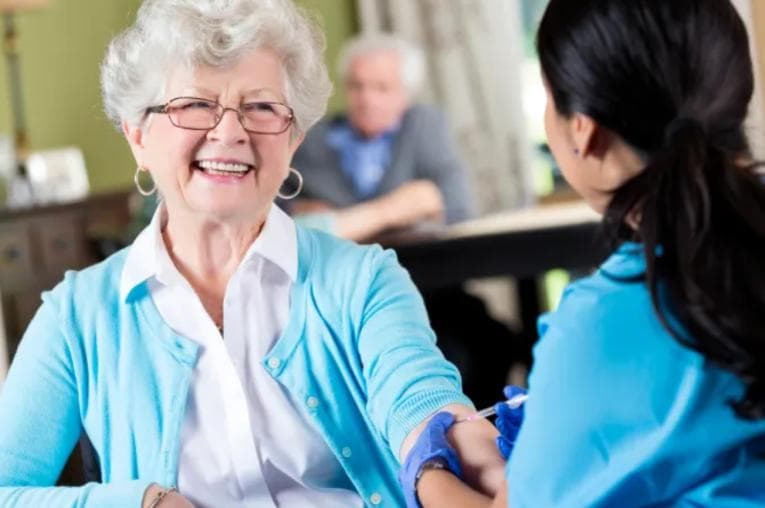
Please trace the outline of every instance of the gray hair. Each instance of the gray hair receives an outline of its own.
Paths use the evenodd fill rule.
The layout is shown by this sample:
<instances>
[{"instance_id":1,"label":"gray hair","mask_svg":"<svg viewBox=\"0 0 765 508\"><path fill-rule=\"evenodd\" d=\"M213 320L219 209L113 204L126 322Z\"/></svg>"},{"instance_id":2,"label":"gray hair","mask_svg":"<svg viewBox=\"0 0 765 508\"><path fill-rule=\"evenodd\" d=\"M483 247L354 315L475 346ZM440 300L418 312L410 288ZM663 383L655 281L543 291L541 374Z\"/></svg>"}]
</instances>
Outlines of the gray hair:
<instances>
[{"instance_id":1,"label":"gray hair","mask_svg":"<svg viewBox=\"0 0 765 508\"><path fill-rule=\"evenodd\" d=\"M338 61L338 74L347 80L350 65L355 58L377 52L388 51L396 53L401 61L401 73L402 83L411 97L415 96L419 91L424 80L425 68L425 58L422 50L418 47L393 34L387 33L373 33L360 35L349 40L342 49Z\"/></svg>"},{"instance_id":2,"label":"gray hair","mask_svg":"<svg viewBox=\"0 0 765 508\"><path fill-rule=\"evenodd\" d=\"M305 133L324 113L332 88L323 59L325 44L323 35L316 23L290 0L145 0L139 10L135 24L113 39L109 46L101 68L101 84L105 113L118 127L122 121L137 125L145 116L145 108L162 103L168 76L176 70L192 70L200 66L224 67L234 64L246 53L257 48L267 48L275 52L284 67L286 75L285 98L294 111L297 130Z\"/></svg>"}]
</instances>

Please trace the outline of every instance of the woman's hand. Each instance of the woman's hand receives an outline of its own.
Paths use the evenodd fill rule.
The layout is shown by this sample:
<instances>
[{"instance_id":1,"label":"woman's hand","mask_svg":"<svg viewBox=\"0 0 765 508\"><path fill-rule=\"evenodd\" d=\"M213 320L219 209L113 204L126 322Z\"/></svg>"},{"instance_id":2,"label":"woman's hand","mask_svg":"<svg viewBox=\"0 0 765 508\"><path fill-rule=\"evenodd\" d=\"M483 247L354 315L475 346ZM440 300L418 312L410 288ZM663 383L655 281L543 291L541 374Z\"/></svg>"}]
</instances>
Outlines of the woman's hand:
<instances>
[{"instance_id":1,"label":"woman's hand","mask_svg":"<svg viewBox=\"0 0 765 508\"><path fill-rule=\"evenodd\" d=\"M431 418L426 427L420 434L399 471L399 480L403 488L407 508L421 508L417 495L417 482L426 464L435 462L439 463L457 477L461 479L462 469L455 451L450 444L447 438L448 429L456 422L453 414L446 412L440 412Z\"/></svg>"},{"instance_id":2,"label":"woman's hand","mask_svg":"<svg viewBox=\"0 0 765 508\"><path fill-rule=\"evenodd\" d=\"M506 460L510 457L518 433L522 423L524 414L523 405L513 409L503 402L499 402L495 406L497 416L495 423L501 435L496 438L497 446L500 452ZM517 395L526 393L525 389L513 385L509 385L504 388L503 393L508 400Z\"/></svg>"},{"instance_id":3,"label":"woman's hand","mask_svg":"<svg viewBox=\"0 0 765 508\"><path fill-rule=\"evenodd\" d=\"M176 491L172 491L165 495L158 504L154 505L157 508L194 508L194 505L178 492ZM151 508L153 504L161 492L166 491L167 489L156 484L151 484L145 492L142 503L142 508Z\"/></svg>"}]
</instances>

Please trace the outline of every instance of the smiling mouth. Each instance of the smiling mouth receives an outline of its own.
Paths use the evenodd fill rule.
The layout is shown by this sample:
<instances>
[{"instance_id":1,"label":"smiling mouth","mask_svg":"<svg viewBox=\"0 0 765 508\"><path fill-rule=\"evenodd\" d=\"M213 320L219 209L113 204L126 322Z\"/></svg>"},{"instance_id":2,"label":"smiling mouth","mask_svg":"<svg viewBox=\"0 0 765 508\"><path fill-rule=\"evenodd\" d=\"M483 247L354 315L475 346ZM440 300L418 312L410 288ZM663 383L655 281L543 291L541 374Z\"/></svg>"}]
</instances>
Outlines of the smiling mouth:
<instances>
[{"instance_id":1,"label":"smiling mouth","mask_svg":"<svg viewBox=\"0 0 765 508\"><path fill-rule=\"evenodd\" d=\"M254 169L253 165L242 163L224 162L216 161L202 160L200 161L195 161L192 165L194 168L202 171L208 174L214 175L233 176L243 177L249 171Z\"/></svg>"}]
</instances>

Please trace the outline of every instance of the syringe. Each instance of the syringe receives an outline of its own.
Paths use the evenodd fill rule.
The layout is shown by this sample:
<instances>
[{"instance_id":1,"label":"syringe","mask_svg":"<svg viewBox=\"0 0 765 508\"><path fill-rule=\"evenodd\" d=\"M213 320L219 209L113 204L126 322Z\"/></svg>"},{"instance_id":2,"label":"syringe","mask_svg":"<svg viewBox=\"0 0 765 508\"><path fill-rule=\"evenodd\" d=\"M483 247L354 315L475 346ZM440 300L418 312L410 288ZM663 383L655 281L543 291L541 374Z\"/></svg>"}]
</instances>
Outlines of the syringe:
<instances>
[{"instance_id":1,"label":"syringe","mask_svg":"<svg viewBox=\"0 0 765 508\"><path fill-rule=\"evenodd\" d=\"M496 414L495 406L491 406L481 410L471 415L456 420L456 423L479 420ZM528 398L527 393L522 393L516 395L501 403L503 403L513 409L520 407Z\"/></svg>"}]
</instances>

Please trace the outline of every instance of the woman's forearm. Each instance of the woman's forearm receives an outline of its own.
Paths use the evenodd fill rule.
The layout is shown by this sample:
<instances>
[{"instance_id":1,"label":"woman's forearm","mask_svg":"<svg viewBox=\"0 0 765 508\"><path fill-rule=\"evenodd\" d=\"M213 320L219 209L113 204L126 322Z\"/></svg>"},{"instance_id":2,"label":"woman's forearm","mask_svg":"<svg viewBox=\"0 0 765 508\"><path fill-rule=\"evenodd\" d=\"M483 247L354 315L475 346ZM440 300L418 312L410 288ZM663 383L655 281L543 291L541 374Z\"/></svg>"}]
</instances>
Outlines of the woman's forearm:
<instances>
[{"instance_id":1,"label":"woman's forearm","mask_svg":"<svg viewBox=\"0 0 765 508\"><path fill-rule=\"evenodd\" d=\"M470 488L448 471L440 470L427 470L421 475L417 488L418 497L423 508L437 507L442 508L492 508L507 507L507 501L506 484L503 483L502 488L493 499Z\"/></svg>"},{"instance_id":2,"label":"woman's forearm","mask_svg":"<svg viewBox=\"0 0 765 508\"><path fill-rule=\"evenodd\" d=\"M499 453L495 440L499 433L495 427L485 420L472 422L456 423L449 431L448 438L458 455L463 471L463 476L466 483L480 492L492 497L499 491L504 480L504 471L505 461ZM424 421L410 433L402 445L401 458L406 457L417 438L428 422ZM465 405L452 404L440 409L454 414L459 418L472 414L475 410Z\"/></svg>"},{"instance_id":3,"label":"woman's forearm","mask_svg":"<svg viewBox=\"0 0 765 508\"><path fill-rule=\"evenodd\" d=\"M451 427L448 437L452 445L457 452L462 466L464 479L469 485L484 494L494 497L500 489L504 479L505 461L497 449L496 438L499 434L496 428L486 420L479 420L470 422L457 423ZM451 405L444 409L451 412L459 418L473 413L472 409L465 406Z\"/></svg>"},{"instance_id":4,"label":"woman's forearm","mask_svg":"<svg viewBox=\"0 0 765 508\"><path fill-rule=\"evenodd\" d=\"M80 487L52 487L6 486L0 487L0 506L52 506L64 508L109 506L115 508L135 508L140 507L149 482L144 480L129 480L107 484L89 483ZM1 484L5 479L0 479Z\"/></svg>"}]
</instances>

